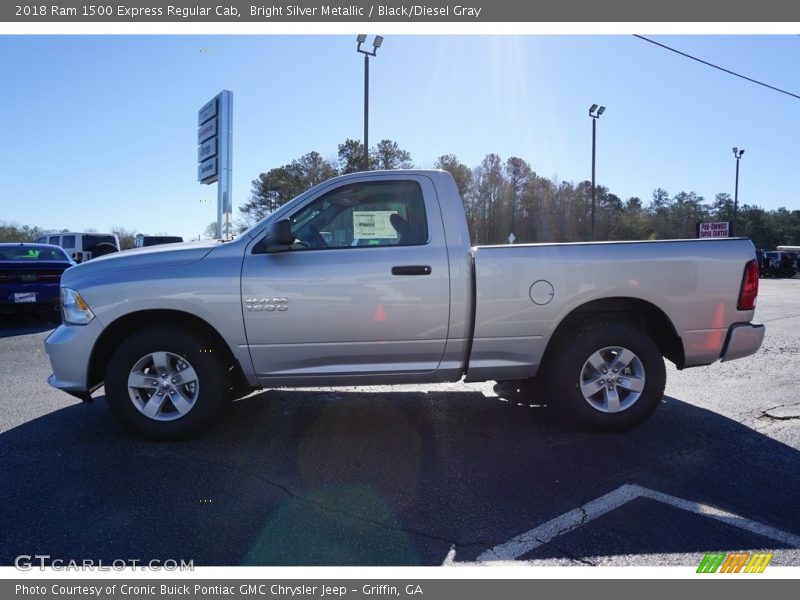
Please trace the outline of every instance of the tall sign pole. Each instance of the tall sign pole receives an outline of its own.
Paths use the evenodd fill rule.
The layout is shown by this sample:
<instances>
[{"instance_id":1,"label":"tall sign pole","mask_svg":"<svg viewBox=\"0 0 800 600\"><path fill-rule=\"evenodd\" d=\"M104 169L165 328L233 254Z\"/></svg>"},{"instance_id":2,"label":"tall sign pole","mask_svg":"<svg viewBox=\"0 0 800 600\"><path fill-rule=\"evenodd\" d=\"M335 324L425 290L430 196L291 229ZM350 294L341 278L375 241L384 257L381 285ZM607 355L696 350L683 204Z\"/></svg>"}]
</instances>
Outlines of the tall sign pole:
<instances>
[{"instance_id":1,"label":"tall sign pole","mask_svg":"<svg viewBox=\"0 0 800 600\"><path fill-rule=\"evenodd\" d=\"M217 205L217 239L228 240L232 238L231 224L232 204L232 92L224 90L206 104L198 111L198 180L203 184L217 183L218 200Z\"/></svg>"}]
</instances>

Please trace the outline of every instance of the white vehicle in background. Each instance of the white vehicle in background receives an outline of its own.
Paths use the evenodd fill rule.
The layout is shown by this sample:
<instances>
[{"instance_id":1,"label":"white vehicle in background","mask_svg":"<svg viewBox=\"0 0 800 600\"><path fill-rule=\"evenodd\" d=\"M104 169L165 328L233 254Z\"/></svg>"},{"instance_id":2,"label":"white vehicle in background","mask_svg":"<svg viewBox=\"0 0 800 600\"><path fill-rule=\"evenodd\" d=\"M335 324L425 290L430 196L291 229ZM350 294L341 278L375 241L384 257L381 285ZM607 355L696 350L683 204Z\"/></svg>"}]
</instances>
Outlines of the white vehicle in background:
<instances>
[{"instance_id":1,"label":"white vehicle in background","mask_svg":"<svg viewBox=\"0 0 800 600\"><path fill-rule=\"evenodd\" d=\"M37 237L36 243L56 245L64 249L75 262L79 263L108 254L120 251L120 246L118 238L114 233L81 232L54 232Z\"/></svg>"}]
</instances>

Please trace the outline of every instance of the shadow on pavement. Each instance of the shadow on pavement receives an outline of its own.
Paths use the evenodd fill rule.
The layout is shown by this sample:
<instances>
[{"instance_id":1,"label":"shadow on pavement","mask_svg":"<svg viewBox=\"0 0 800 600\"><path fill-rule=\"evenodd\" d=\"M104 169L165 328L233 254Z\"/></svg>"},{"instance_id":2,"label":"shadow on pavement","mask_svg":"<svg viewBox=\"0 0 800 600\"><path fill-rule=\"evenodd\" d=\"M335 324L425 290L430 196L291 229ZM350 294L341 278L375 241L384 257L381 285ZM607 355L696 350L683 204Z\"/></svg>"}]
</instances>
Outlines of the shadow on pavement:
<instances>
[{"instance_id":1,"label":"shadow on pavement","mask_svg":"<svg viewBox=\"0 0 800 600\"><path fill-rule=\"evenodd\" d=\"M0 564L12 564L17 554L46 554L59 559L192 559L196 565L287 564L320 565L440 565L454 543L459 560L473 560L483 552L629 482L720 508L796 534L800 533L798 452L732 420L670 397L647 423L626 434L594 434L570 430L546 410L458 389L432 392L327 390L323 391L279 390L262 392L234 403L216 428L201 439L177 443L155 443L133 437L115 422L103 401L64 408L0 435L2 514L5 532ZM702 536L657 535L659 527L670 527L668 516L651 533L632 542L625 534L583 550L580 544L568 551L576 554L687 552L705 552L711 549ZM626 517L663 514L637 500ZM546 548L543 557L559 551L557 544Z\"/></svg>"},{"instance_id":2,"label":"shadow on pavement","mask_svg":"<svg viewBox=\"0 0 800 600\"><path fill-rule=\"evenodd\" d=\"M47 331L54 329L60 325L61 321L60 312L48 311L46 312L24 313L4 313L0 312L0 338L4 338L25 335Z\"/></svg>"}]
</instances>

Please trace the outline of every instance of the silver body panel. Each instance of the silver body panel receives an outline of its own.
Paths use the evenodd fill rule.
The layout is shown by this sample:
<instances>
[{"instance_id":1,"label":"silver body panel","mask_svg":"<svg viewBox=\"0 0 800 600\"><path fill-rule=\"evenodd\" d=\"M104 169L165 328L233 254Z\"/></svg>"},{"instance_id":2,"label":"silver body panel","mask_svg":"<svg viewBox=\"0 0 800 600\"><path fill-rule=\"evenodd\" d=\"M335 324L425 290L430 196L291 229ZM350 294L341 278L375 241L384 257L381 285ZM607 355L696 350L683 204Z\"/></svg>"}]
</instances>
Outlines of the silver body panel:
<instances>
[{"instance_id":1,"label":"silver body panel","mask_svg":"<svg viewBox=\"0 0 800 600\"><path fill-rule=\"evenodd\" d=\"M739 311L736 307L745 264L754 257L753 245L747 239L524 245L474 248L477 310L468 381L498 378L519 379L533 376L548 343L558 324L575 309L590 302L610 298L636 299L650 303L663 311L682 340L686 367L713 363L719 358L731 324L751 321L754 311ZM530 297L531 286L538 281L550 282L554 293L551 301L544 305L535 304Z\"/></svg>"},{"instance_id":2,"label":"silver body panel","mask_svg":"<svg viewBox=\"0 0 800 600\"><path fill-rule=\"evenodd\" d=\"M725 354L726 361L755 352L760 344L759 334L730 327L751 322L754 311L738 311L736 305L745 263L755 257L749 240L703 240L652 242L523 245L471 248L461 200L451 175L437 171L398 171L351 174L320 184L274 212L236 240L156 246L109 255L66 270L61 284L80 292L96 316L87 326L61 325L45 343L53 366L52 386L78 393L97 386L87 378L91 351L105 328L124 316L147 310L175 310L202 319L221 336L252 386L343 385L448 381L526 378L534 375L554 331L568 314L587 303L606 298L629 298L648 302L663 311L682 340L686 367L712 363ZM428 241L423 245L292 250L276 253L253 253L270 223L293 214L332 189L352 183L401 179L414 180L422 190L428 221ZM393 276L392 266L430 265L429 276Z\"/></svg>"}]
</instances>

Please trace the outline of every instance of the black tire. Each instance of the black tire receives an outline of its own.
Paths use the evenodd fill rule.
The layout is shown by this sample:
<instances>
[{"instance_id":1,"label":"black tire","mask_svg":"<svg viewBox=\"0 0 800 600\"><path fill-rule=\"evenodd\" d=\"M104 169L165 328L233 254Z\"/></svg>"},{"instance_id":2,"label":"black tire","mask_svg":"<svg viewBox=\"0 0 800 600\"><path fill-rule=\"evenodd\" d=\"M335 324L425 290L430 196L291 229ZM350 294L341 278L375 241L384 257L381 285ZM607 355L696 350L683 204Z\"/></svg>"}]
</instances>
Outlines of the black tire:
<instances>
[{"instance_id":1,"label":"black tire","mask_svg":"<svg viewBox=\"0 0 800 600\"><path fill-rule=\"evenodd\" d=\"M165 441L189 438L202 432L214 422L228 404L228 384L219 351L194 332L172 327L153 327L136 332L121 342L110 358L105 375L106 398L112 411L125 427L144 437ZM129 387L129 375L132 381L142 382L143 387ZM159 373L157 362L163 367Z\"/></svg>"},{"instance_id":2,"label":"black tire","mask_svg":"<svg viewBox=\"0 0 800 600\"><path fill-rule=\"evenodd\" d=\"M659 349L647 333L632 325L614 322L597 322L575 329L555 341L540 370L550 403L560 415L584 428L597 431L623 431L634 427L648 418L659 405L663 397L666 380L664 360ZM634 358L622 370L618 367L631 356L619 350L627 350ZM595 390L594 394L589 391L585 396L585 390ZM616 365L618 372L611 372ZM592 363L600 363L597 369Z\"/></svg>"}]
</instances>

